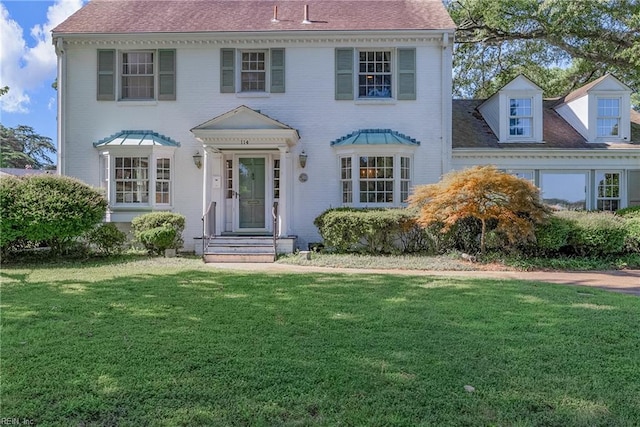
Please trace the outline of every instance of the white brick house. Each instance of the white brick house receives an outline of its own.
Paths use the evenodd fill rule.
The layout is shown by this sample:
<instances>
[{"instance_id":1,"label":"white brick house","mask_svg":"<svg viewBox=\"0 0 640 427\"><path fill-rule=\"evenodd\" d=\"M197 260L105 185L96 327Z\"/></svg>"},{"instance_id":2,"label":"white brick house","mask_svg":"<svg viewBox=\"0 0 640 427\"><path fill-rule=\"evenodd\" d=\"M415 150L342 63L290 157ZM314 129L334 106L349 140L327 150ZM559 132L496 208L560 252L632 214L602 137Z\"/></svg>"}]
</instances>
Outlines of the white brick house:
<instances>
[{"instance_id":1,"label":"white brick house","mask_svg":"<svg viewBox=\"0 0 640 427\"><path fill-rule=\"evenodd\" d=\"M202 235L272 234L275 230L284 251L320 240L312 220L327 208L342 206L369 207L401 206L414 185L437 182L448 169L495 162L500 168L533 171L534 179L545 179L544 170L557 168L566 159L597 180L598 171L622 171L625 195L617 202L619 207L637 202L640 163L629 127L628 87L618 86L620 135L629 133L629 140L595 141L614 154L587 156L595 162L585 161L585 155L516 154L530 147L499 139L509 130L507 119L532 120L525 142L544 152L545 115L541 91L524 77L503 89L515 92L486 101L483 116L476 113L479 104L457 105L451 98L452 52L455 25L439 0L328 0L295 1L195 0L167 1L129 0L93 0L52 31L58 57L59 109L59 172L103 188L109 200L108 221L125 224L140 213L171 210L186 215L185 250L199 250ZM526 117L505 116L504 106L513 99L524 99L534 113ZM556 113L568 118L577 99L559 106ZM591 121L584 137L577 132L582 144L590 143ZM484 147L485 134L494 134ZM613 150L616 143L627 148ZM480 135L467 132L479 128Z\"/></svg>"}]
</instances>

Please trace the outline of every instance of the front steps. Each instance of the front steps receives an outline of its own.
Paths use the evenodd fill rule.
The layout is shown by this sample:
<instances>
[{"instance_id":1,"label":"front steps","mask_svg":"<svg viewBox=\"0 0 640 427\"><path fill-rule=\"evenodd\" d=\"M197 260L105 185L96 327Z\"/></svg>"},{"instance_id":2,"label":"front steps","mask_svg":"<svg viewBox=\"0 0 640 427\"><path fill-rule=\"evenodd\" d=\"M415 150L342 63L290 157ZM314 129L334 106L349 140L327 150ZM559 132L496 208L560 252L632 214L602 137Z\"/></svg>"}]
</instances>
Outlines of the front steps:
<instances>
[{"instance_id":1,"label":"front steps","mask_svg":"<svg viewBox=\"0 0 640 427\"><path fill-rule=\"evenodd\" d=\"M208 244L205 248L203 259L205 263L270 263L274 262L276 256L273 244L273 238L264 236L217 236L208 240Z\"/></svg>"}]
</instances>

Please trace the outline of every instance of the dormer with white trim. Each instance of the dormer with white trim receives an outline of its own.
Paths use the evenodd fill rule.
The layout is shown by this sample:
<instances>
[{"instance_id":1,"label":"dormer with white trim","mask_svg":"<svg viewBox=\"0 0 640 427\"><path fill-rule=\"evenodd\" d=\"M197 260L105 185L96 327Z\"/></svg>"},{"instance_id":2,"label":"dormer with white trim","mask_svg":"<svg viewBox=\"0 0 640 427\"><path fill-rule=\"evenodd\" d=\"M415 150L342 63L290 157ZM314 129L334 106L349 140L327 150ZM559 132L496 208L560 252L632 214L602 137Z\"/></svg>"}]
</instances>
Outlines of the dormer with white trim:
<instances>
[{"instance_id":1,"label":"dormer with white trim","mask_svg":"<svg viewBox=\"0 0 640 427\"><path fill-rule=\"evenodd\" d=\"M631 89L612 75L608 74L572 92L566 96L561 104L554 109L590 143L625 143L631 141L630 116L630 101Z\"/></svg>"},{"instance_id":2,"label":"dormer with white trim","mask_svg":"<svg viewBox=\"0 0 640 427\"><path fill-rule=\"evenodd\" d=\"M519 75L478 107L479 112L497 137L500 143L543 142L543 116L542 89L523 75Z\"/></svg>"}]
</instances>

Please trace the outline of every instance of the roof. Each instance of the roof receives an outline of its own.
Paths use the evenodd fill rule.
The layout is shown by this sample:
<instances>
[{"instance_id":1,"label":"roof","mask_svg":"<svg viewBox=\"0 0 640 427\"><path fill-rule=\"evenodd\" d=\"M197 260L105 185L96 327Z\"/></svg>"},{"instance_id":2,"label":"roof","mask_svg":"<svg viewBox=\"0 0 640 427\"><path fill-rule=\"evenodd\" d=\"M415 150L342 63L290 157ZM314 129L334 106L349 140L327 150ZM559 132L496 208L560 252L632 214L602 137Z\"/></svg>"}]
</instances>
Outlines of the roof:
<instances>
[{"instance_id":1,"label":"roof","mask_svg":"<svg viewBox=\"0 0 640 427\"><path fill-rule=\"evenodd\" d=\"M612 79L627 90L631 90L627 86L614 76L610 74L605 74L605 75L583 86L582 86L566 95L562 100L561 98L561 103L568 103L574 100L582 97L588 94L589 91L604 81L610 79Z\"/></svg>"},{"instance_id":2,"label":"roof","mask_svg":"<svg viewBox=\"0 0 640 427\"><path fill-rule=\"evenodd\" d=\"M441 0L277 0L273 1L257 0L92 0L53 30L54 36L68 34L177 33L223 32L332 31L402 30L453 30L457 27L448 14ZM303 23L305 5L308 5L310 23ZM277 6L277 22L271 22L274 15L274 6Z\"/></svg>"},{"instance_id":3,"label":"roof","mask_svg":"<svg viewBox=\"0 0 640 427\"><path fill-rule=\"evenodd\" d=\"M558 106L558 99L548 99L543 101L543 143L499 143L498 139L477 109L485 100L453 100L452 113L452 142L453 148L491 148L502 149L525 148L574 149L596 149L609 148L611 144L599 143L590 143L556 112L553 107ZM632 143L615 143L616 148L640 148L640 113L631 111Z\"/></svg>"},{"instance_id":4,"label":"roof","mask_svg":"<svg viewBox=\"0 0 640 427\"><path fill-rule=\"evenodd\" d=\"M20 177L30 175L50 174L54 174L57 172L54 170L46 170L27 168L0 168L0 176L5 175L9 175L16 176Z\"/></svg>"},{"instance_id":5,"label":"roof","mask_svg":"<svg viewBox=\"0 0 640 427\"><path fill-rule=\"evenodd\" d=\"M123 130L94 143L94 147L115 146L162 146L179 147L180 143L164 135L148 130Z\"/></svg>"},{"instance_id":6,"label":"roof","mask_svg":"<svg viewBox=\"0 0 640 427\"><path fill-rule=\"evenodd\" d=\"M364 145L411 145L415 146L420 145L420 142L396 131L389 129L362 129L330 142L331 146Z\"/></svg>"}]
</instances>

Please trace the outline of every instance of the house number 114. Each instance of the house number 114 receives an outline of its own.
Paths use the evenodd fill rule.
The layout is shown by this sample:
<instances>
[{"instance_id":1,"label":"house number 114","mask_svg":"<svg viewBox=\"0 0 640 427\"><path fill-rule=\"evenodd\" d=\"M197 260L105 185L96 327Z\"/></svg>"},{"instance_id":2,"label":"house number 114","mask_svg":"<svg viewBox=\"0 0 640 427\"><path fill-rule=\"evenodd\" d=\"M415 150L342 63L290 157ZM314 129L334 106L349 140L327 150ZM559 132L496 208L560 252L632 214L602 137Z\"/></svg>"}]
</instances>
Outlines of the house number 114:
<instances>
[{"instance_id":1,"label":"house number 114","mask_svg":"<svg viewBox=\"0 0 640 427\"><path fill-rule=\"evenodd\" d=\"M247 139L241 139L240 142L241 145L247 145L249 144L249 140Z\"/></svg>"}]
</instances>

